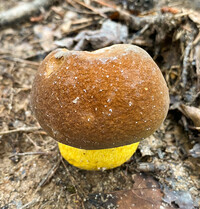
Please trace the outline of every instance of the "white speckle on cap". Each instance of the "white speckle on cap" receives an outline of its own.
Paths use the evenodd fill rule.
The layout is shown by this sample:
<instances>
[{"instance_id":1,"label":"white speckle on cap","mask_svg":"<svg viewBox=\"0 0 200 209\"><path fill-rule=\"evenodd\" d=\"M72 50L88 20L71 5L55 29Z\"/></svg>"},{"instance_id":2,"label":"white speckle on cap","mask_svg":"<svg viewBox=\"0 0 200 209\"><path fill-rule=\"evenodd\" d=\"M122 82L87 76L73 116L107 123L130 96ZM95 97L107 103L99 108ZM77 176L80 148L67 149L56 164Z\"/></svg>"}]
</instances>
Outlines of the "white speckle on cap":
<instances>
[{"instance_id":1,"label":"white speckle on cap","mask_svg":"<svg viewBox=\"0 0 200 209\"><path fill-rule=\"evenodd\" d=\"M109 109L110 112L112 112L112 109Z\"/></svg>"},{"instance_id":2,"label":"white speckle on cap","mask_svg":"<svg viewBox=\"0 0 200 209\"><path fill-rule=\"evenodd\" d=\"M129 105L130 106L132 106L132 102L130 100Z\"/></svg>"},{"instance_id":3,"label":"white speckle on cap","mask_svg":"<svg viewBox=\"0 0 200 209\"><path fill-rule=\"evenodd\" d=\"M79 98L80 97L76 97L72 102L75 104L76 104Z\"/></svg>"},{"instance_id":4,"label":"white speckle on cap","mask_svg":"<svg viewBox=\"0 0 200 209\"><path fill-rule=\"evenodd\" d=\"M103 63L101 64L106 64L108 62L109 58L102 58L98 59Z\"/></svg>"}]
</instances>

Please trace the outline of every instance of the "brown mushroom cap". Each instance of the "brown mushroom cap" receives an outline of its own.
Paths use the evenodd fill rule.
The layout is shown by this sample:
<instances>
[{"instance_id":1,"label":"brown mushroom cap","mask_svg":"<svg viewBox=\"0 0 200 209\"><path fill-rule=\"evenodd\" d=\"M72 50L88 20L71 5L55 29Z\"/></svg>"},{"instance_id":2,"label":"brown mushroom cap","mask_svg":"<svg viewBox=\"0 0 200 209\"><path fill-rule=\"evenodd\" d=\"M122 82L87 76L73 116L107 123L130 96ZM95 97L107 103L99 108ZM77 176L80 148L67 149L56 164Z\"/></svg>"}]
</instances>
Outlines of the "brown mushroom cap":
<instances>
[{"instance_id":1,"label":"brown mushroom cap","mask_svg":"<svg viewBox=\"0 0 200 209\"><path fill-rule=\"evenodd\" d=\"M133 45L124 44L122 45L115 45L92 52L69 51L66 49L58 49L50 53L44 60L40 66L33 84L31 100L33 111L41 126L48 134L61 143L78 148L89 149L102 149L116 147L126 145L140 141L151 134L161 125L167 114L169 103L169 97L167 85L160 70L148 53L142 49Z\"/></svg>"}]
</instances>

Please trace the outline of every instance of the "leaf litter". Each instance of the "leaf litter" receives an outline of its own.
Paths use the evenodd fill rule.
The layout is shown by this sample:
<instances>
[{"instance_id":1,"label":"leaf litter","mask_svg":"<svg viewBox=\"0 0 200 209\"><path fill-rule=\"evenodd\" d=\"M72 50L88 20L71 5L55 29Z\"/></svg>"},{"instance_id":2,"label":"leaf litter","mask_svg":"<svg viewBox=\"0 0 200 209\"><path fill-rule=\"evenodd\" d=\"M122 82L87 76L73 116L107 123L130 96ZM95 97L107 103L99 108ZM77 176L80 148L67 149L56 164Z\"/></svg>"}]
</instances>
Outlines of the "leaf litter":
<instances>
[{"instance_id":1,"label":"leaf litter","mask_svg":"<svg viewBox=\"0 0 200 209\"><path fill-rule=\"evenodd\" d=\"M185 7L180 0L167 2L162 1L138 1L134 3L128 0L120 1L105 1L101 0L87 1L74 1L66 0L57 2L48 9L41 9L39 14L31 14L29 19L23 19L18 23L2 28L0 35L0 125L0 208L128 208L198 208L200 201L199 189L200 185L200 127L199 122L200 96L200 73L199 69L200 45L199 27L200 23L199 6L198 1L194 1L194 6L185 1ZM90 172L77 169L61 159L56 142L41 130L30 109L30 91L33 79L40 61L52 50L57 47L66 47L70 49L91 51L116 43L128 43L137 44L149 52L159 66L168 84L171 102L168 116L164 123L155 134L141 142L136 154L126 163L120 167L112 170L100 172ZM18 6L20 2L12 1L5 1L5 6L0 7L1 12L6 11L14 5Z\"/></svg>"}]
</instances>

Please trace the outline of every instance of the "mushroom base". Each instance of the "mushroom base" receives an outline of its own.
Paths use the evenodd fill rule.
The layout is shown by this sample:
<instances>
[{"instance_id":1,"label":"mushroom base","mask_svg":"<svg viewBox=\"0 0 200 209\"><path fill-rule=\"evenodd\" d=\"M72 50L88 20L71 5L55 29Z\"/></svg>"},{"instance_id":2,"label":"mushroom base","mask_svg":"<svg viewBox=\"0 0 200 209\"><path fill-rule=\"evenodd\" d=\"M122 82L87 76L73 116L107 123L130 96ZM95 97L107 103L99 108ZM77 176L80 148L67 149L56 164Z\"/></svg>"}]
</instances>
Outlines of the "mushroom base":
<instances>
[{"instance_id":1,"label":"mushroom base","mask_svg":"<svg viewBox=\"0 0 200 209\"><path fill-rule=\"evenodd\" d=\"M72 165L81 169L90 170L104 170L111 169L117 167L121 165L131 158L131 157L135 152L139 144L139 142L132 144L115 148L104 149L94 150L88 150L75 148L61 143L58 143L59 148L60 152L64 159L68 161Z\"/></svg>"}]
</instances>

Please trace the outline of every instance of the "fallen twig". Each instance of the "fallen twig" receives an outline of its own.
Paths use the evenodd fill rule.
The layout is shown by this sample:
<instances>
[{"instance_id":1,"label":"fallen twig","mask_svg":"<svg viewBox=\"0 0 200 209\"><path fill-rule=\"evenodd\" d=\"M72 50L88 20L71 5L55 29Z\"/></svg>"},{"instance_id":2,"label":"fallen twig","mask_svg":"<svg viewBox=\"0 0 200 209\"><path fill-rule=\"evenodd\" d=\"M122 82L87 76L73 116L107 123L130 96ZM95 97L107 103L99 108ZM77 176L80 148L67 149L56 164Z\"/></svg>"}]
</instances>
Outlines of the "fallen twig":
<instances>
[{"instance_id":1,"label":"fallen twig","mask_svg":"<svg viewBox=\"0 0 200 209\"><path fill-rule=\"evenodd\" d=\"M41 129L40 127L23 127L21 128L20 128L12 130L4 131L0 132L0 136L3 135L11 134L11 133L26 132L30 132L38 130L42 130Z\"/></svg>"},{"instance_id":2,"label":"fallen twig","mask_svg":"<svg viewBox=\"0 0 200 209\"><path fill-rule=\"evenodd\" d=\"M90 22L86 23L82 25L75 27L74 28L69 30L67 33L73 33L86 28L96 23L94 22Z\"/></svg>"},{"instance_id":3,"label":"fallen twig","mask_svg":"<svg viewBox=\"0 0 200 209\"><path fill-rule=\"evenodd\" d=\"M95 8L82 2L78 0L74 0L75 2L90 10L95 13L105 18L106 18L106 15L99 11Z\"/></svg>"},{"instance_id":4,"label":"fallen twig","mask_svg":"<svg viewBox=\"0 0 200 209\"><path fill-rule=\"evenodd\" d=\"M77 198L78 196L81 200L82 208L85 209L84 203L83 203L82 199L86 199L87 197L87 196L81 187L79 186L74 178L70 173L70 172L65 164L65 163L61 157L61 161L70 179L70 180L72 183L76 192Z\"/></svg>"},{"instance_id":5,"label":"fallen twig","mask_svg":"<svg viewBox=\"0 0 200 209\"><path fill-rule=\"evenodd\" d=\"M182 76L183 86L185 87L187 83L188 75L188 67L190 63L189 61L189 57L193 44L192 45L193 41L193 38L188 44L185 49L185 51L183 61L183 68L181 78Z\"/></svg>"},{"instance_id":6,"label":"fallen twig","mask_svg":"<svg viewBox=\"0 0 200 209\"><path fill-rule=\"evenodd\" d=\"M10 158L16 156L20 156L33 155L51 155L52 153L53 152L48 152L38 151L36 152L29 152L19 153L15 153L10 156Z\"/></svg>"},{"instance_id":7,"label":"fallen twig","mask_svg":"<svg viewBox=\"0 0 200 209\"><path fill-rule=\"evenodd\" d=\"M18 209L22 209L31 208L29 207L33 208L31 207L38 202L39 202L40 197L33 199L31 202L27 203Z\"/></svg>"},{"instance_id":8,"label":"fallen twig","mask_svg":"<svg viewBox=\"0 0 200 209\"><path fill-rule=\"evenodd\" d=\"M197 92L200 92L200 45L197 45L195 48L195 55L196 67L197 81ZM200 37L200 31L199 33L199 39Z\"/></svg>"},{"instance_id":9,"label":"fallen twig","mask_svg":"<svg viewBox=\"0 0 200 209\"><path fill-rule=\"evenodd\" d=\"M46 175L40 182L35 192L36 193L40 187L41 187L47 184L53 176L57 170L59 166L61 161L61 156L58 160L58 162L50 169Z\"/></svg>"},{"instance_id":10,"label":"fallen twig","mask_svg":"<svg viewBox=\"0 0 200 209\"><path fill-rule=\"evenodd\" d=\"M37 67L39 66L39 62L36 62L23 59L19 58L4 56L2 57L0 57L0 59L6 60L10 61L17 62L29 65L33 65Z\"/></svg>"},{"instance_id":11,"label":"fallen twig","mask_svg":"<svg viewBox=\"0 0 200 209\"><path fill-rule=\"evenodd\" d=\"M34 0L33 2L25 3L10 9L7 11L0 13L0 27L7 26L14 23L19 23L19 21L26 19L37 13L39 13L42 7L45 8L47 8L51 6L57 0Z\"/></svg>"},{"instance_id":12,"label":"fallen twig","mask_svg":"<svg viewBox=\"0 0 200 209\"><path fill-rule=\"evenodd\" d=\"M65 163L62 158L61 161L70 179L75 189L76 193L82 197L86 198L86 195L82 188L77 185L76 181L72 175L71 176L70 172L65 164Z\"/></svg>"},{"instance_id":13,"label":"fallen twig","mask_svg":"<svg viewBox=\"0 0 200 209\"><path fill-rule=\"evenodd\" d=\"M118 7L113 3L115 2L111 2L107 1L106 2L102 0L92 0L95 2L103 6L115 9Z\"/></svg>"}]
</instances>

